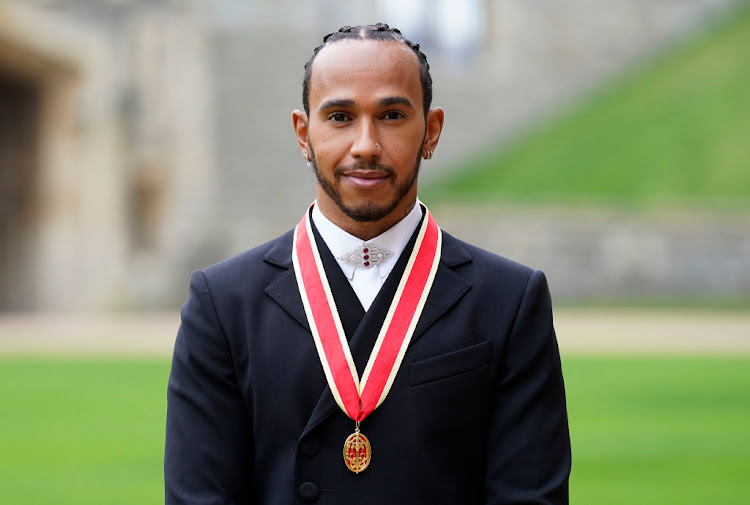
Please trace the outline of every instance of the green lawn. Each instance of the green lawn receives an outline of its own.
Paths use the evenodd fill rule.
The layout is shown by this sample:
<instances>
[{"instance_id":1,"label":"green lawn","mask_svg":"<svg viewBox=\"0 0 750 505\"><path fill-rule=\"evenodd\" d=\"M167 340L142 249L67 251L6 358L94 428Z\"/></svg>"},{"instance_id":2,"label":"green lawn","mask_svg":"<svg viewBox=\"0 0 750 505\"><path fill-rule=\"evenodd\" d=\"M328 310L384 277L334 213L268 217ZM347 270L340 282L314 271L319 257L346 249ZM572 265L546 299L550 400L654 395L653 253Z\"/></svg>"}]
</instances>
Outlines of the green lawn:
<instances>
[{"instance_id":1,"label":"green lawn","mask_svg":"<svg viewBox=\"0 0 750 505\"><path fill-rule=\"evenodd\" d=\"M571 484L571 502L578 505L655 504L703 505L717 503L724 505L747 503L750 487L750 358L613 358L573 357L564 360L574 456L574 469ZM100 359L10 358L0 358L0 503L31 505L61 503L81 505L152 504L163 503L162 462L166 380L169 366L166 360L141 360L123 361Z\"/></svg>"},{"instance_id":2,"label":"green lawn","mask_svg":"<svg viewBox=\"0 0 750 505\"><path fill-rule=\"evenodd\" d=\"M80 505L134 505L163 503L162 465L166 400L166 387L169 365L168 361L138 361L45 359L41 358L18 359L2 358L0 365L0 503L23 505L75 504Z\"/></svg>"},{"instance_id":3,"label":"green lawn","mask_svg":"<svg viewBox=\"0 0 750 505\"><path fill-rule=\"evenodd\" d=\"M747 208L750 203L750 13L750 2L744 2L729 16L711 29L622 76L544 124L531 129L509 144L487 149L481 157L463 162L448 178L422 192L425 202L511 202L528 200L578 204L605 202L634 207L649 207L666 205Z\"/></svg>"},{"instance_id":4,"label":"green lawn","mask_svg":"<svg viewBox=\"0 0 750 505\"><path fill-rule=\"evenodd\" d=\"M750 495L750 358L571 358L564 362L573 450L573 474L571 484L571 504L639 505L746 504Z\"/></svg>"}]
</instances>

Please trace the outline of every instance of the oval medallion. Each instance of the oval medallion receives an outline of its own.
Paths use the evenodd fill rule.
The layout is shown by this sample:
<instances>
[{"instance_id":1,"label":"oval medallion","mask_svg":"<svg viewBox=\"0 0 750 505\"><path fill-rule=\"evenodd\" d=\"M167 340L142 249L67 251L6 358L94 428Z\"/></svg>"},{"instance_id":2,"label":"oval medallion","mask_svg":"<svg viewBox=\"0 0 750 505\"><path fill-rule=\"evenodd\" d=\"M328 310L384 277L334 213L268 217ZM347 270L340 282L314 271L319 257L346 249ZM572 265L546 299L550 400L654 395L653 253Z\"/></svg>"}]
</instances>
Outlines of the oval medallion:
<instances>
[{"instance_id":1,"label":"oval medallion","mask_svg":"<svg viewBox=\"0 0 750 505\"><path fill-rule=\"evenodd\" d=\"M357 430L346 439L343 449L343 455L346 466L353 472L358 474L366 469L370 462L371 458L371 446L369 440Z\"/></svg>"}]
</instances>

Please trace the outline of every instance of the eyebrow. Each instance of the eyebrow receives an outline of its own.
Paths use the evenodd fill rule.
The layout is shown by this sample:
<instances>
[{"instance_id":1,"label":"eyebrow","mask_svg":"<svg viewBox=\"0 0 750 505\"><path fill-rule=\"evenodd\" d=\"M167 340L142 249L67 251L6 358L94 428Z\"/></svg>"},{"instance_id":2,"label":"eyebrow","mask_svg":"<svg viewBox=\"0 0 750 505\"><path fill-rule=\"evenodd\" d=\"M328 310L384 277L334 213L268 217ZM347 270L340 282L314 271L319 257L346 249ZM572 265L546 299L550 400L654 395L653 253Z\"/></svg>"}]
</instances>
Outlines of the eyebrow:
<instances>
[{"instance_id":1,"label":"eyebrow","mask_svg":"<svg viewBox=\"0 0 750 505\"><path fill-rule=\"evenodd\" d=\"M318 110L325 110L335 108L354 108L355 104L354 100L348 99L332 99L324 102L319 106Z\"/></svg>"},{"instance_id":2,"label":"eyebrow","mask_svg":"<svg viewBox=\"0 0 750 505\"><path fill-rule=\"evenodd\" d=\"M394 105L403 105L408 107L414 109L414 105L412 103L408 98L399 96L392 97L387 97L382 99L377 103L381 107L386 107Z\"/></svg>"},{"instance_id":3,"label":"eyebrow","mask_svg":"<svg viewBox=\"0 0 750 505\"><path fill-rule=\"evenodd\" d=\"M324 102L319 106L318 110L321 111L336 108L342 108L344 109L356 107L355 101L351 99L332 99ZM408 98L400 96L395 96L391 97L386 97L379 100L377 105L380 107L386 107L396 105L402 105L414 109L414 106Z\"/></svg>"}]
</instances>

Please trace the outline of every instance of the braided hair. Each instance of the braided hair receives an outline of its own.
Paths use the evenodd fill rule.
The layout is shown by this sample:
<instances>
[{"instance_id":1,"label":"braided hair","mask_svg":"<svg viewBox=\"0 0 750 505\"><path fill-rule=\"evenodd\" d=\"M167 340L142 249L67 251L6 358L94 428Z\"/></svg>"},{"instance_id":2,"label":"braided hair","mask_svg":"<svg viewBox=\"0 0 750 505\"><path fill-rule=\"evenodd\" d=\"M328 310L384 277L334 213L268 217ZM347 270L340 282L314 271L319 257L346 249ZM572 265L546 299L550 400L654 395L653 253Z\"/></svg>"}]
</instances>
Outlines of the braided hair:
<instances>
[{"instance_id":1,"label":"braided hair","mask_svg":"<svg viewBox=\"0 0 750 505\"><path fill-rule=\"evenodd\" d=\"M403 36L399 29L390 27L384 23L376 23L375 25L355 26L343 26L338 31L327 34L323 39L323 43L315 48L312 55L305 65L303 81L302 99L305 112L309 115L309 95L312 65L318 53L327 45L343 40L368 40L401 42L410 48L416 55L420 66L420 77L423 94L423 105L425 117L429 110L432 100L432 79L430 73L430 68L425 55L420 49L420 45L411 41Z\"/></svg>"}]
</instances>

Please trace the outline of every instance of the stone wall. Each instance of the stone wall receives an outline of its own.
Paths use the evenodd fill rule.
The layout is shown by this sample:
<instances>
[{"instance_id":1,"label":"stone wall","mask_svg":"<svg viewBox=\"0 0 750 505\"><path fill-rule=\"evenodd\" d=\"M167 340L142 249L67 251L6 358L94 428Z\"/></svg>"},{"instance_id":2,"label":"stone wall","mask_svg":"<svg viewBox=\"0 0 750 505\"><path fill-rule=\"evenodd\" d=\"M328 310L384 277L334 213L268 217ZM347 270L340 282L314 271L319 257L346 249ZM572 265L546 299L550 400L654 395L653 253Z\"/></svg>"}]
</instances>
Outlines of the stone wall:
<instances>
[{"instance_id":1,"label":"stone wall","mask_svg":"<svg viewBox=\"0 0 750 505\"><path fill-rule=\"evenodd\" d=\"M15 259L5 267L17 273L12 286L1 283L0 309L68 309L149 306L180 297L187 267L208 247L204 241L214 221L214 184L217 172L211 148L213 117L205 42L204 20L192 5L182 2L102 2L87 0L0 0L0 70L7 79L22 80L41 90L39 125L34 142L36 151L27 156L39 161L31 169L12 164L2 170L32 170L37 174L24 190L36 204L23 226L31 244L25 261Z\"/></svg>"},{"instance_id":2,"label":"stone wall","mask_svg":"<svg viewBox=\"0 0 750 505\"><path fill-rule=\"evenodd\" d=\"M713 298L750 299L750 219L746 213L683 210L634 214L611 210L545 209L436 207L431 209L443 229L473 244L541 270L547 274L554 296L569 300L603 301L609 299L686 299L707 300Z\"/></svg>"}]
</instances>

